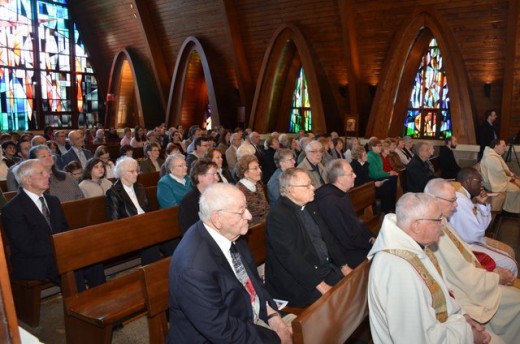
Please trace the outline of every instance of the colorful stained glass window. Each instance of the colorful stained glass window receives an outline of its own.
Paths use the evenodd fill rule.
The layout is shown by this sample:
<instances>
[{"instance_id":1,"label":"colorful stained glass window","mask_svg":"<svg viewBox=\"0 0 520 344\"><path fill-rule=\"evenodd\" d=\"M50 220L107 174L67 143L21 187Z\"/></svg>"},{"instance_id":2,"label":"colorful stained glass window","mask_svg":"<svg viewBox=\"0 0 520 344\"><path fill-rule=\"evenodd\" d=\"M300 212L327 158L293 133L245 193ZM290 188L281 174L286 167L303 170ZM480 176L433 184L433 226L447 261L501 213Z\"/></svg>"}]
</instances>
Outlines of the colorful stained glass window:
<instances>
[{"instance_id":1,"label":"colorful stained glass window","mask_svg":"<svg viewBox=\"0 0 520 344\"><path fill-rule=\"evenodd\" d=\"M309 131L312 130L312 118L306 77L303 68L301 68L297 79L295 88L293 94L292 106L291 110L289 126L289 132L297 132L301 130Z\"/></svg>"},{"instance_id":2,"label":"colorful stained glass window","mask_svg":"<svg viewBox=\"0 0 520 344\"><path fill-rule=\"evenodd\" d=\"M415 138L432 139L442 139L452 136L452 124L450 110L450 102L448 90L448 86L443 58L441 54L436 40L432 39L421 61L415 78L413 87L410 98L404 126L404 136L411 136Z\"/></svg>"},{"instance_id":3,"label":"colorful stained glass window","mask_svg":"<svg viewBox=\"0 0 520 344\"><path fill-rule=\"evenodd\" d=\"M89 125L98 120L99 100L97 82L86 51L85 46L75 25L70 19L66 0L11 0L0 2L0 130L23 130L40 129L44 126L67 127Z\"/></svg>"}]
</instances>

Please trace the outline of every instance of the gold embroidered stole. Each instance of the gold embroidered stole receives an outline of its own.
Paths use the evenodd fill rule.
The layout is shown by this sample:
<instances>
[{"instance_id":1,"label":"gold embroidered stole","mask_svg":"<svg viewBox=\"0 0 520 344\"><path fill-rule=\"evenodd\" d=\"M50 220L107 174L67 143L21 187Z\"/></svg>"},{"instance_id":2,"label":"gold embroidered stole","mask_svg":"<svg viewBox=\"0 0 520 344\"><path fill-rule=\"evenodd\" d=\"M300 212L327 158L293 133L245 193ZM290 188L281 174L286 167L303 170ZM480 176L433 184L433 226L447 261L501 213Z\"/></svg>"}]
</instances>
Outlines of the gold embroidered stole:
<instances>
[{"instance_id":1,"label":"gold embroidered stole","mask_svg":"<svg viewBox=\"0 0 520 344\"><path fill-rule=\"evenodd\" d=\"M467 262L474 265L478 268L482 268L482 266L481 265L470 250L469 252L459 239L452 231L445 227L443 227L443 231L449 238L453 243L462 255Z\"/></svg>"},{"instance_id":2,"label":"gold embroidered stole","mask_svg":"<svg viewBox=\"0 0 520 344\"><path fill-rule=\"evenodd\" d=\"M410 251L398 249L388 249L384 251L399 257L405 260L412 265L419 275L423 280L430 292L432 297L432 306L435 310L437 320L443 324L448 318L446 301L445 296L441 288L417 256ZM434 256L434 260L430 259L442 277L439 265L435 257ZM433 253L427 248L427 249L433 257Z\"/></svg>"}]
</instances>

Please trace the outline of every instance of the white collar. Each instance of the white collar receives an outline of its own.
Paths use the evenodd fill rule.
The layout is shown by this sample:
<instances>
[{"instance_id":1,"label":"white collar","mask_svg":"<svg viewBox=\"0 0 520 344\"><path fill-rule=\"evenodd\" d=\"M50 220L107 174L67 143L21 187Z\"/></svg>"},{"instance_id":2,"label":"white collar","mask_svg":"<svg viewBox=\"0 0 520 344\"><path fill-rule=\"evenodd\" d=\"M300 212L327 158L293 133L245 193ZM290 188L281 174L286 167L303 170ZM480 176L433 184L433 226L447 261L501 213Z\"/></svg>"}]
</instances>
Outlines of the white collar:
<instances>
[{"instance_id":1,"label":"white collar","mask_svg":"<svg viewBox=\"0 0 520 344\"><path fill-rule=\"evenodd\" d=\"M242 178L240 181L246 188L252 192L256 192L256 184L245 178Z\"/></svg>"}]
</instances>

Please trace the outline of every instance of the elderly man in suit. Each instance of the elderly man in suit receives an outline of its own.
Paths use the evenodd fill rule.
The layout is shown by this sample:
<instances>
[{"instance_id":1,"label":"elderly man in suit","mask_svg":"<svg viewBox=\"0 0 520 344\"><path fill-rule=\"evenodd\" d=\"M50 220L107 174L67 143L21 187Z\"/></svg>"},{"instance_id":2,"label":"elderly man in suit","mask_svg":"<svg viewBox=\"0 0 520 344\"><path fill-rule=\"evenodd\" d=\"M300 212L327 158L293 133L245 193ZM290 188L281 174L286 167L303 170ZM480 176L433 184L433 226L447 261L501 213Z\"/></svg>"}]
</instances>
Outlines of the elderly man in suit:
<instances>
[{"instance_id":1,"label":"elderly man in suit","mask_svg":"<svg viewBox=\"0 0 520 344\"><path fill-rule=\"evenodd\" d=\"M207 188L202 195L200 201L200 221L193 225L185 235L174 253L169 274L170 295L169 299L170 327L167 342L216 343L291 343L291 331L277 311L276 305L259 278L253 258L245 240L241 237L248 232L248 222L252 217L247 208L245 196L235 187L229 184L217 183Z\"/></svg>"},{"instance_id":2,"label":"elderly man in suit","mask_svg":"<svg viewBox=\"0 0 520 344\"><path fill-rule=\"evenodd\" d=\"M61 159L59 161L59 166L62 170L70 161L77 161L85 168L87 160L93 157L93 153L88 150L83 148L84 144L84 136L80 130L76 130L70 132L68 136L70 141L71 147L67 152L61 155Z\"/></svg>"},{"instance_id":3,"label":"elderly man in suit","mask_svg":"<svg viewBox=\"0 0 520 344\"><path fill-rule=\"evenodd\" d=\"M65 218L58 198L44 193L49 187L49 173L39 160L31 159L23 162L18 167L16 177L21 188L15 197L6 204L2 210L2 223L8 238L11 250L12 274L12 279L35 280L50 280L55 283L59 283L58 275L51 244L51 235L68 230L68 225Z\"/></svg>"},{"instance_id":4,"label":"elderly man in suit","mask_svg":"<svg viewBox=\"0 0 520 344\"><path fill-rule=\"evenodd\" d=\"M314 188L307 171L297 168L289 168L280 175L280 197L277 203L270 210L267 221L267 233L266 286L273 297L287 300L291 306L302 307L309 305L330 289L352 270L347 264L347 260L320 214L316 206L311 203L314 199Z\"/></svg>"}]
</instances>

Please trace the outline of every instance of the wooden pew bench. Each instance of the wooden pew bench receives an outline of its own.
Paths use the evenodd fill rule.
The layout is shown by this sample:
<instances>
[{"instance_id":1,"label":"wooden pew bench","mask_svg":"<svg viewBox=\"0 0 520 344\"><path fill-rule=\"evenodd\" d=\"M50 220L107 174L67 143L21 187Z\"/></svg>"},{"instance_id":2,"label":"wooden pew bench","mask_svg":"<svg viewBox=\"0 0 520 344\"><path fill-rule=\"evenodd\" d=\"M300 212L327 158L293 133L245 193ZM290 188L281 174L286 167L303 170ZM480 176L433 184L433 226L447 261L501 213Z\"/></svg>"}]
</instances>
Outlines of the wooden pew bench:
<instances>
[{"instance_id":1,"label":"wooden pew bench","mask_svg":"<svg viewBox=\"0 0 520 344\"><path fill-rule=\"evenodd\" d=\"M293 334L293 339L295 344L304 343L312 344L317 343L344 343L368 316L368 301L367 294L368 278L370 266L370 261L365 260L340 282L336 285L328 292L307 308L292 322Z\"/></svg>"},{"instance_id":2,"label":"wooden pew bench","mask_svg":"<svg viewBox=\"0 0 520 344\"><path fill-rule=\"evenodd\" d=\"M87 290L81 293L77 291L74 271L78 269L128 254L181 236L181 232L177 226L178 208L174 207L127 218L53 235L53 242L58 270L61 278L67 343L110 343L112 338L112 327L145 312L145 300L141 282L140 270L135 270L127 274L111 280L104 284Z\"/></svg>"},{"instance_id":3,"label":"wooden pew bench","mask_svg":"<svg viewBox=\"0 0 520 344\"><path fill-rule=\"evenodd\" d=\"M381 223L380 218L376 213L374 215L373 206L376 201L375 190L375 182L369 182L357 187L353 188L348 191L348 194L351 198L355 213L356 213L362 223L364 223L370 230L375 237L378 233L381 227Z\"/></svg>"},{"instance_id":4,"label":"wooden pew bench","mask_svg":"<svg viewBox=\"0 0 520 344\"><path fill-rule=\"evenodd\" d=\"M139 174L136 181L146 187L152 186L156 187L160 178L160 172L150 172L148 173L143 173Z\"/></svg>"}]
</instances>

